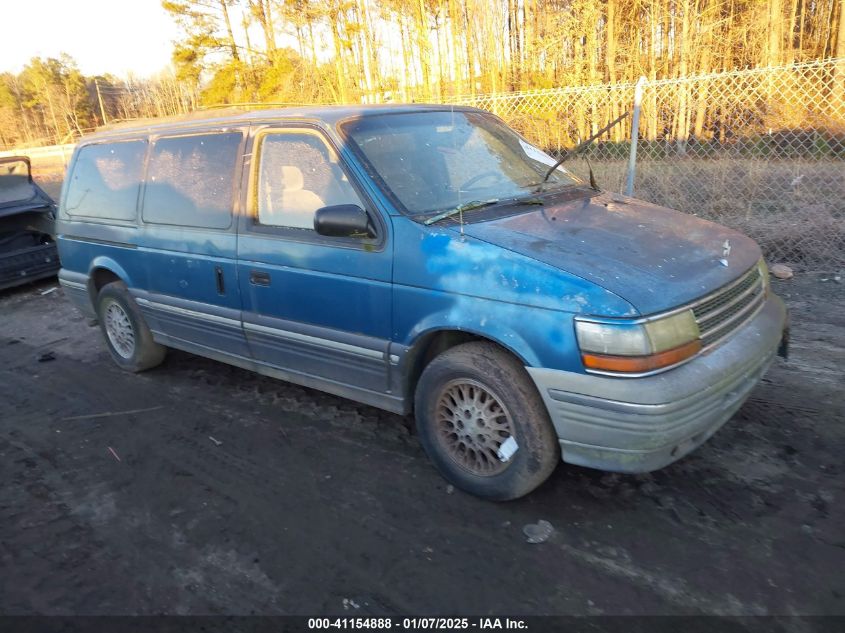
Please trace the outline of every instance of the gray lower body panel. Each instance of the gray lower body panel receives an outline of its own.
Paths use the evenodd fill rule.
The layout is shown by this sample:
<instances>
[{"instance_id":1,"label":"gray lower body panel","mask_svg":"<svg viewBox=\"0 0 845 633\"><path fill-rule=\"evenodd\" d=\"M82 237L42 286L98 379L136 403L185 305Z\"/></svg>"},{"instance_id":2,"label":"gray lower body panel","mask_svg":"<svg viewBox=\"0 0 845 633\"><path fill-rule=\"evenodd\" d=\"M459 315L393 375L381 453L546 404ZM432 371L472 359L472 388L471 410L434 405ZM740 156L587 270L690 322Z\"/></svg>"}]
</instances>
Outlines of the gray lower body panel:
<instances>
[{"instance_id":1,"label":"gray lower body panel","mask_svg":"<svg viewBox=\"0 0 845 633\"><path fill-rule=\"evenodd\" d=\"M318 390L397 413L402 414L406 412L405 400L390 394L369 390L291 369L283 369L246 357L227 353L192 342L162 334L157 334L154 339L161 344L250 370L271 377Z\"/></svg>"},{"instance_id":2,"label":"gray lower body panel","mask_svg":"<svg viewBox=\"0 0 845 633\"><path fill-rule=\"evenodd\" d=\"M131 288L130 292L134 297L156 341L166 335L182 340L191 341L209 349L217 349L225 353L245 356L249 355L247 344L242 325L240 310L218 305L207 304L145 291L137 288Z\"/></svg>"},{"instance_id":3,"label":"gray lower body panel","mask_svg":"<svg viewBox=\"0 0 845 633\"><path fill-rule=\"evenodd\" d=\"M89 278L86 274L60 269L58 276L59 283L63 289L65 295L78 310L86 317L90 319L97 318L96 312L94 308L88 286Z\"/></svg>"},{"instance_id":4,"label":"gray lower body panel","mask_svg":"<svg viewBox=\"0 0 845 633\"><path fill-rule=\"evenodd\" d=\"M358 334L354 334L308 324L294 322L252 313L245 313L243 325L252 355L257 361L278 367L292 367L301 372L372 391L385 391L389 389L388 378L388 341Z\"/></svg>"},{"instance_id":5,"label":"gray lower body panel","mask_svg":"<svg viewBox=\"0 0 845 633\"><path fill-rule=\"evenodd\" d=\"M771 295L759 313L748 323L720 344L678 368L656 375L638 378L616 378L527 367L544 400L558 435L564 462L616 472L646 472L662 468L689 453L708 439L741 407L772 361L781 340L786 319L786 308L778 297Z\"/></svg>"}]
</instances>

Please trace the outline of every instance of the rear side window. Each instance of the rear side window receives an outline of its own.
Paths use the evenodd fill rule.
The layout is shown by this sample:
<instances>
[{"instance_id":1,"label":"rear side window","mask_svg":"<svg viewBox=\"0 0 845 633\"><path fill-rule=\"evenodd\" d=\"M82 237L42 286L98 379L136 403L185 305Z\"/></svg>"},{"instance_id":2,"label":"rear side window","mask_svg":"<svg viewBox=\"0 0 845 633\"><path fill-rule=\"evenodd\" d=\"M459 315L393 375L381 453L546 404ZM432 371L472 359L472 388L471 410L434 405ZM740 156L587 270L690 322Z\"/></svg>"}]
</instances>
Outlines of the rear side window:
<instances>
[{"instance_id":1,"label":"rear side window","mask_svg":"<svg viewBox=\"0 0 845 633\"><path fill-rule=\"evenodd\" d=\"M102 219L134 221L146 147L146 141L139 140L106 144L87 145L79 150L65 199L65 210L68 215Z\"/></svg>"},{"instance_id":2,"label":"rear side window","mask_svg":"<svg viewBox=\"0 0 845 633\"><path fill-rule=\"evenodd\" d=\"M239 132L167 137L156 140L151 152L145 188L143 208L143 218L145 222L162 224L219 229L228 228L231 223L235 176L234 171L243 134Z\"/></svg>"}]
</instances>

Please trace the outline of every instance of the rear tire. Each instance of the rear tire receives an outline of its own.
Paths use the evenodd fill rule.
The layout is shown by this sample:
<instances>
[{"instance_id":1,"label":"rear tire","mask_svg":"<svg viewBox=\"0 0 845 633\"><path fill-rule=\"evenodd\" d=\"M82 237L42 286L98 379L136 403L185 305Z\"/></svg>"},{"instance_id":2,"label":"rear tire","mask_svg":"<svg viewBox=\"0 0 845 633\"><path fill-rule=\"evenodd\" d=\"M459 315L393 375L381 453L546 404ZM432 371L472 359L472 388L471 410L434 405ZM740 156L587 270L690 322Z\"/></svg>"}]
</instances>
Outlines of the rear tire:
<instances>
[{"instance_id":1,"label":"rear tire","mask_svg":"<svg viewBox=\"0 0 845 633\"><path fill-rule=\"evenodd\" d=\"M116 281L105 285L100 291L97 298L97 312L100 326L110 353L117 365L130 372L140 372L161 364L166 355L166 347L156 343L137 305L122 281Z\"/></svg>"},{"instance_id":2,"label":"rear tire","mask_svg":"<svg viewBox=\"0 0 845 633\"><path fill-rule=\"evenodd\" d=\"M560 460L560 448L546 408L529 376L517 359L490 342L471 342L451 348L433 360L422 373L415 394L416 423L421 443L434 465L450 483L474 495L491 500L510 500L526 495L546 480ZM498 449L511 436L519 447L509 460L502 462L497 455Z\"/></svg>"}]
</instances>

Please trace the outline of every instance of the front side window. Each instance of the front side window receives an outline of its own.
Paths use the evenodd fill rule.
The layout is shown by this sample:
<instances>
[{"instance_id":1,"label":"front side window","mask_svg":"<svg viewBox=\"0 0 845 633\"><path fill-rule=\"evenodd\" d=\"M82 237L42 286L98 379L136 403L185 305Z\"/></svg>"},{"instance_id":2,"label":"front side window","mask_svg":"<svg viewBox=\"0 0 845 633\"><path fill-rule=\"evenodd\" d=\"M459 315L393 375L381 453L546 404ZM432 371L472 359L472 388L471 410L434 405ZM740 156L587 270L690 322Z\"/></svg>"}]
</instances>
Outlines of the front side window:
<instances>
[{"instance_id":1,"label":"front side window","mask_svg":"<svg viewBox=\"0 0 845 633\"><path fill-rule=\"evenodd\" d=\"M84 146L79 150L67 190L64 208L68 215L90 218L129 221L135 221L138 195L142 174L143 164L147 143L141 140L111 143L107 143Z\"/></svg>"},{"instance_id":2,"label":"front side window","mask_svg":"<svg viewBox=\"0 0 845 633\"><path fill-rule=\"evenodd\" d=\"M364 206L341 167L335 154L322 138L315 133L304 131L270 132L259 139L257 180L254 187L253 208L259 225L313 230L314 214L321 207L345 204Z\"/></svg>"},{"instance_id":3,"label":"front side window","mask_svg":"<svg viewBox=\"0 0 845 633\"><path fill-rule=\"evenodd\" d=\"M580 180L562 167L558 167L544 184L544 176L555 161L541 150L528 143L494 116L485 113L447 110L368 116L350 121L342 127L353 147L364 158L407 213L417 215L447 210L475 200L508 200L533 195L538 189L547 190L580 184Z\"/></svg>"},{"instance_id":4,"label":"front side window","mask_svg":"<svg viewBox=\"0 0 845 633\"><path fill-rule=\"evenodd\" d=\"M235 172L242 135L239 131L176 137L164 137L156 140L151 152L145 188L143 208L144 222L172 225L219 229L230 227L233 207Z\"/></svg>"}]
</instances>

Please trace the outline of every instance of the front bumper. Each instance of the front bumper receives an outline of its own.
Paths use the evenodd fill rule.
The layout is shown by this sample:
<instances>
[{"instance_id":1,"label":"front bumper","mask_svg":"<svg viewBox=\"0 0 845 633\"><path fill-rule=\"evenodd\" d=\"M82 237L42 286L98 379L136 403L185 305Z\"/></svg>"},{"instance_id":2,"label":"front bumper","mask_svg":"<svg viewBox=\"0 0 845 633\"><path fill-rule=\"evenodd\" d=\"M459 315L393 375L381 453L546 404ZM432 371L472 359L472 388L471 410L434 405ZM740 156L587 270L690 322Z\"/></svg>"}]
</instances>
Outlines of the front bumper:
<instances>
[{"instance_id":1,"label":"front bumper","mask_svg":"<svg viewBox=\"0 0 845 633\"><path fill-rule=\"evenodd\" d=\"M544 400L559 438L563 461L608 471L635 473L659 469L686 455L707 440L741 407L772 361L782 340L786 323L786 308L780 298L771 294L755 317L718 345L678 368L656 375L639 378L615 378L538 368L527 368Z\"/></svg>"}]
</instances>

